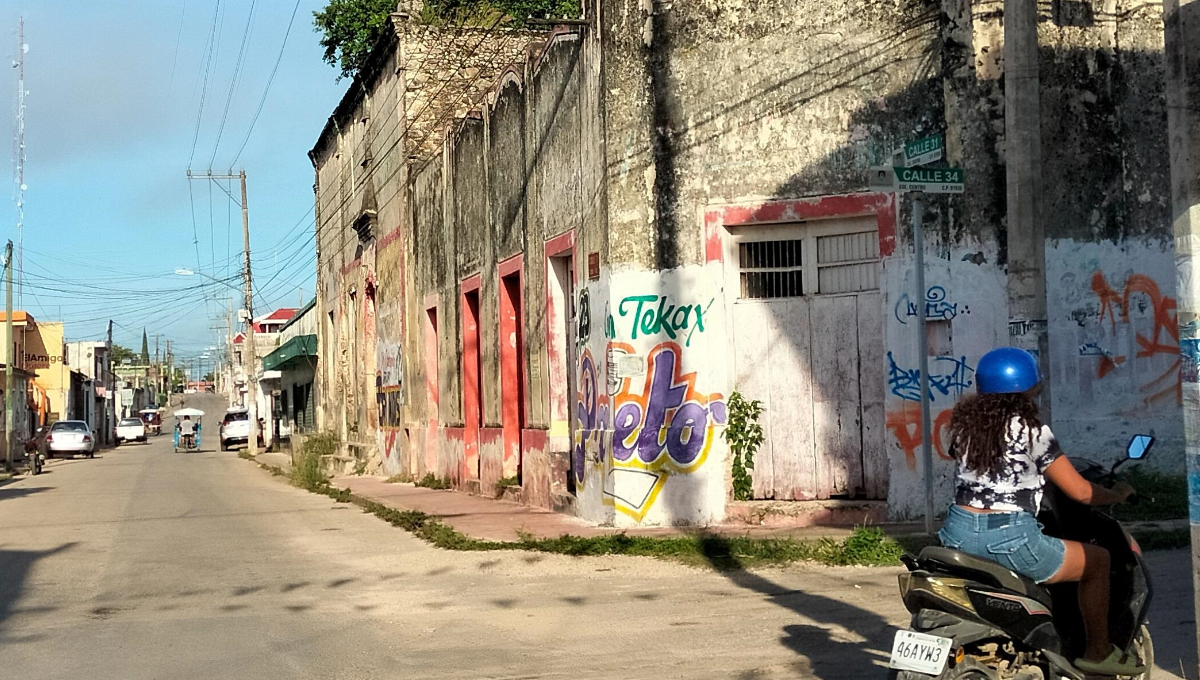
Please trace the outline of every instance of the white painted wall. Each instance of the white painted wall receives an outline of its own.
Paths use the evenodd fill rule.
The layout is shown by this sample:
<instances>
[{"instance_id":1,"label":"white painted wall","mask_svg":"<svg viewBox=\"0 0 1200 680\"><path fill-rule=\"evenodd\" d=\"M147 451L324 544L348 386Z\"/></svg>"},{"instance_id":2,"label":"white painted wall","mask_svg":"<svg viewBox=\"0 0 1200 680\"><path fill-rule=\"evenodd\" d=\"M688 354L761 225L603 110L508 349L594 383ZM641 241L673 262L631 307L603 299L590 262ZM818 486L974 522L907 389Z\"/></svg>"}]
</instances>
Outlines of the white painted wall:
<instances>
[{"instance_id":1,"label":"white painted wall","mask_svg":"<svg viewBox=\"0 0 1200 680\"><path fill-rule=\"evenodd\" d=\"M949 415L960 397L974 393L974 369L980 357L994 347L1008 344L1006 333L1008 319L1004 270L995 265L997 254L993 244L980 244L946 249L936 243L927 243L925 304L933 338L930 357L931 417L935 438L934 458L935 508L941 514L952 500L955 470L948 453ZM884 367L887 415L885 441L888 448L890 475L888 501L889 517L899 520L922 518L925 507L924 471L922 462L918 340L916 323L917 303L922 297L916 289L914 257L910 238L904 237L894 256L884 258L881 288L884 294L885 346Z\"/></svg>"},{"instance_id":2,"label":"white painted wall","mask_svg":"<svg viewBox=\"0 0 1200 680\"><path fill-rule=\"evenodd\" d=\"M600 280L586 284L592 313L589 336L582 345L576 405L576 463L583 462L583 479L577 477L579 514L592 521L611 522L619 526L681 524L705 525L724 518L726 446L720 434L726 418L724 401L728 382L725 317L718 266L692 266L664 272L621 270L603 272Z\"/></svg>"},{"instance_id":3,"label":"white painted wall","mask_svg":"<svg viewBox=\"0 0 1200 680\"><path fill-rule=\"evenodd\" d=\"M1168 241L1128 242L1120 245L1063 240L1047 243L1046 256L1054 431L1068 453L1108 462L1122 455L1133 433L1151 433L1159 439L1148 463L1160 469L1183 472L1183 432L1180 393L1178 322L1175 311L1175 271L1172 244Z\"/></svg>"}]
</instances>

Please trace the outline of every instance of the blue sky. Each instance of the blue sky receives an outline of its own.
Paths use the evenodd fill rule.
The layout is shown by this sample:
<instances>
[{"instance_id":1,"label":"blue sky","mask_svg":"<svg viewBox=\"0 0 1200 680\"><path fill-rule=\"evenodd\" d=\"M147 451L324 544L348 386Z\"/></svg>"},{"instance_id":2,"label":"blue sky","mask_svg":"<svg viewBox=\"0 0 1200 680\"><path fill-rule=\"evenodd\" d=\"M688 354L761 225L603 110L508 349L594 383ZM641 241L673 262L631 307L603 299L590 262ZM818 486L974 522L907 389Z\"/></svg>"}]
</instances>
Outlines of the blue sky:
<instances>
[{"instance_id":1,"label":"blue sky","mask_svg":"<svg viewBox=\"0 0 1200 680\"><path fill-rule=\"evenodd\" d=\"M210 328L228 318L226 297L239 295L232 289L199 276L176 276L181 267L220 279L233 279L241 268L241 210L210 180L189 182L184 171L222 173L246 169L257 314L312 298L314 273L312 167L306 155L349 81L337 82L337 71L323 62L311 16L326 0L300 0L277 74L251 133L250 125L280 51L296 0L100 0L93 2L50 0L0 0L0 56L10 65L17 54L17 19L24 15L26 41L26 136L23 306L38 319L64 319L68 340L102 338L109 318L113 320L115 341L139 349L143 327L173 340L179 357L199 355L224 332ZM7 127L15 131L17 70L5 67L0 91ZM17 239L16 182L3 195L1 238ZM233 79L252 3L253 15L238 78ZM238 197L238 183L220 183ZM250 134L236 165L233 157Z\"/></svg>"}]
</instances>

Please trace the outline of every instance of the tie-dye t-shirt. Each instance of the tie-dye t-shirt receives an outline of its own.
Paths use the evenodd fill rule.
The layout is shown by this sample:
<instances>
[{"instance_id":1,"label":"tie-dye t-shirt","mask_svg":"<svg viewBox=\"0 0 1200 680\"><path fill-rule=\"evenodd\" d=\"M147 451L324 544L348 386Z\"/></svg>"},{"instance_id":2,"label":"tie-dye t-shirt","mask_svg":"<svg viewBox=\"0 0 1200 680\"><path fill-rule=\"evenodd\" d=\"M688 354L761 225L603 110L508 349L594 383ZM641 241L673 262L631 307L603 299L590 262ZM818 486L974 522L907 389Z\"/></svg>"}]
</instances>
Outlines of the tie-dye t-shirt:
<instances>
[{"instance_id":1,"label":"tie-dye t-shirt","mask_svg":"<svg viewBox=\"0 0 1200 680\"><path fill-rule=\"evenodd\" d=\"M955 502L959 505L981 509L1012 512L1025 511L1036 515L1041 502L1045 470L1063 453L1049 427L1044 425L1039 429L1025 427L1015 416L1010 424L1007 440L1007 454L994 472L969 470L965 466L965 455L959 461Z\"/></svg>"}]
</instances>

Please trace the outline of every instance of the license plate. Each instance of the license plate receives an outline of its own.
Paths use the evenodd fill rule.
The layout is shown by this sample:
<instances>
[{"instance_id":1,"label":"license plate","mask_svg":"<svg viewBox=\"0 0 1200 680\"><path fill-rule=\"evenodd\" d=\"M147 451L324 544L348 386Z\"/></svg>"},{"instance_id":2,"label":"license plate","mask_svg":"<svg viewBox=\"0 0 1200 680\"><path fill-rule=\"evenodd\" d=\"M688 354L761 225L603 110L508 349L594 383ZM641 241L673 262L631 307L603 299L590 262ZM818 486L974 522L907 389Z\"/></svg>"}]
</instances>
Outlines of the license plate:
<instances>
[{"instance_id":1,"label":"license plate","mask_svg":"<svg viewBox=\"0 0 1200 680\"><path fill-rule=\"evenodd\" d=\"M895 636L889 664L890 668L901 670L908 670L934 676L939 675L944 669L952 643L951 639L904 630L900 630Z\"/></svg>"}]
</instances>

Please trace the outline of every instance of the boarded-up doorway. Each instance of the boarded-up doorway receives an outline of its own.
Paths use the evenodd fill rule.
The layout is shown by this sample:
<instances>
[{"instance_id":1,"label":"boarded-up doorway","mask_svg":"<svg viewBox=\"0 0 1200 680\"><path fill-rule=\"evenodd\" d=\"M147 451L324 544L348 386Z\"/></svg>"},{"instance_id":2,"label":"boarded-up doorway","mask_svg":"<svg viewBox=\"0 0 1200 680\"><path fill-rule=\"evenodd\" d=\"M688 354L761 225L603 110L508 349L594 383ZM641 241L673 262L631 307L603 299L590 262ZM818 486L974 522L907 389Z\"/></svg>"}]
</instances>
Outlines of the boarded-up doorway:
<instances>
[{"instance_id":1,"label":"boarded-up doorway","mask_svg":"<svg viewBox=\"0 0 1200 680\"><path fill-rule=\"evenodd\" d=\"M754 496L763 499L885 498L887 490L887 458L884 450L883 305L878 289L879 246L875 217L736 228L732 234L733 255L730 284L739 295L732 309L736 389L748 398L761 400L765 409L761 422L766 438L755 459Z\"/></svg>"}]
</instances>

